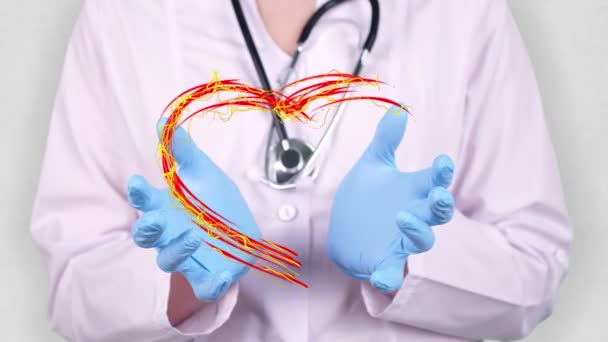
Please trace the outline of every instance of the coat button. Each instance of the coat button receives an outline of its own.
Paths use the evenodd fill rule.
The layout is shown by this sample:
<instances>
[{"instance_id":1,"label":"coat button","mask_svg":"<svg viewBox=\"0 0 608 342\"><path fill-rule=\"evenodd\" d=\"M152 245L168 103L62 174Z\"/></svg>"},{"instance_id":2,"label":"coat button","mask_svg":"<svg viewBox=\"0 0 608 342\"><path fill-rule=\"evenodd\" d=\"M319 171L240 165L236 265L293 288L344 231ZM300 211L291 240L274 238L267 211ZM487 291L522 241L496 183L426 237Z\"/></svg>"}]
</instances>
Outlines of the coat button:
<instances>
[{"instance_id":1,"label":"coat button","mask_svg":"<svg viewBox=\"0 0 608 342\"><path fill-rule=\"evenodd\" d=\"M278 216L281 221L288 222L293 220L297 215L297 209L295 206L288 204L284 204L279 207L278 212Z\"/></svg>"}]
</instances>

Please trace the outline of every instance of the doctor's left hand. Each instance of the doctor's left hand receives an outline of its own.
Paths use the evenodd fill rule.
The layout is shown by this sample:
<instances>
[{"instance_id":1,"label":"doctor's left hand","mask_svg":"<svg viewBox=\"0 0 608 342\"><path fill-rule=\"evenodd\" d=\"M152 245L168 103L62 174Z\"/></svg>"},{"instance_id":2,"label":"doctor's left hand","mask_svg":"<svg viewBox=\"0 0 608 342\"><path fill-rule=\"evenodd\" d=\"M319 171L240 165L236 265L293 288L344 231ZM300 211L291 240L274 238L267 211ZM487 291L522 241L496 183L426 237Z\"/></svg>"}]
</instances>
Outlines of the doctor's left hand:
<instances>
[{"instance_id":1,"label":"doctor's left hand","mask_svg":"<svg viewBox=\"0 0 608 342\"><path fill-rule=\"evenodd\" d=\"M431 226L447 223L453 215L454 202L451 193L446 190L452 179L454 167L452 160L446 156L437 157L430 168L415 172L400 172L395 165L395 151L402 139L407 125L408 114L393 106L384 116L379 123L372 141L362 156L342 181L335 196L331 216L328 237L328 253L333 262L346 274L357 279L369 281L374 288L387 293L399 289L403 281L405 265L409 255L427 251L434 245L434 234Z\"/></svg>"}]
</instances>

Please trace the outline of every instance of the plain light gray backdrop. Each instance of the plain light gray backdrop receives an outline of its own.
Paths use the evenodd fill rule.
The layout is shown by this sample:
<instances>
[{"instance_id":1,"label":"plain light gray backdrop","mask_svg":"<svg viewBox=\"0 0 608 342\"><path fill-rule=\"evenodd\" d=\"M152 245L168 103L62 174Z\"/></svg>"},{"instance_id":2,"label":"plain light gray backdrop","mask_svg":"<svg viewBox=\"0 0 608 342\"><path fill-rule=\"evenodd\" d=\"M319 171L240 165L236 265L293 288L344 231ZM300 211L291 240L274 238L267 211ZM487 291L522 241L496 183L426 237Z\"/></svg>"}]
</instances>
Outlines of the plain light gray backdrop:
<instances>
[{"instance_id":1,"label":"plain light gray backdrop","mask_svg":"<svg viewBox=\"0 0 608 342\"><path fill-rule=\"evenodd\" d=\"M539 81L549 127L557 153L568 205L576 230L574 251L570 272L561 289L553 316L539 326L526 342L608 341L608 192L608 0L511 0L513 11L528 47ZM81 1L77 0L48 1L38 0L9 1L0 0L0 128L1 159L0 168L0 339L10 341L62 341L48 329L46 320L47 284L44 262L31 241L29 230L30 211L37 184L51 110L66 47Z\"/></svg>"}]
</instances>

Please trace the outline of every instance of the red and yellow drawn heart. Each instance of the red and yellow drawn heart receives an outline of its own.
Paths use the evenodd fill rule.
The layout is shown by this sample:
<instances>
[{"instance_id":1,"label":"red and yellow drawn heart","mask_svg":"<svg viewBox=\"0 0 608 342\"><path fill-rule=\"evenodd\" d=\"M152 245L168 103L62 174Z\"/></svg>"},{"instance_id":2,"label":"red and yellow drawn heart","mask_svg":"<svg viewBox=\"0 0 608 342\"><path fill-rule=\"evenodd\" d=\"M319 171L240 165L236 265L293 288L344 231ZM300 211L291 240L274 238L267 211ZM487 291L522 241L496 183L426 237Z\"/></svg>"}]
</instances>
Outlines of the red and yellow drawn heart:
<instances>
[{"instance_id":1,"label":"red and yellow drawn heart","mask_svg":"<svg viewBox=\"0 0 608 342\"><path fill-rule=\"evenodd\" d=\"M176 96L162 112L161 117L168 117L160 135L159 149L163 174L173 197L180 203L196 225L208 233L210 237L218 240L233 248L232 252L219 248L211 242L204 241L212 248L226 257L277 278L307 288L306 284L297 279L301 263L296 260L297 253L288 248L264 239L256 240L240 233L233 222L212 209L187 188L178 175L176 162L171 152L171 145L175 130L193 117L211 112L229 117L234 113L249 110L259 110L271 112L282 120L290 119L305 122L313 121L316 114L323 109L327 110L341 102L359 100L370 101L386 109L387 105L397 106L409 113L408 108L392 100L383 97L354 95L357 87L368 86L377 87L384 82L336 72L305 78L289 84L278 90L267 91L248 86L234 79L222 80L215 75L210 82L193 87ZM251 263L239 256L241 252L255 257L256 262ZM218 95L222 93L229 95L230 99L220 99ZM214 102L197 107L193 104L203 102ZM310 107L319 100L324 102L315 108ZM286 96L287 89L297 89Z\"/></svg>"}]
</instances>

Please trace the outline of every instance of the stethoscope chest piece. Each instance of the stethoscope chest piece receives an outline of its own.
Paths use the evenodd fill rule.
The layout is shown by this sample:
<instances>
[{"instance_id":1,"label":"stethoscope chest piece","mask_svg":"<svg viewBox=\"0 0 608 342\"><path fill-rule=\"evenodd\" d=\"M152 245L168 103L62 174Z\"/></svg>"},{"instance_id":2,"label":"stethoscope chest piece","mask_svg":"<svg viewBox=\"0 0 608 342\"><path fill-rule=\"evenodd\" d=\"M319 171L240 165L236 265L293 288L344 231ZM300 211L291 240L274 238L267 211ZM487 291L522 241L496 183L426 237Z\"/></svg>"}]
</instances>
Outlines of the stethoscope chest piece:
<instances>
[{"instance_id":1,"label":"stethoscope chest piece","mask_svg":"<svg viewBox=\"0 0 608 342\"><path fill-rule=\"evenodd\" d=\"M273 111L273 124L270 130L265 152L265 176L262 181L277 190L293 189L298 181L308 178L314 180L318 175L320 167L317 163L319 156L338 122L344 107L342 102L336 109L327 129L317 144L315 148L301 140L289 137L281 119ZM272 89L245 18L239 0L232 0L232 4L248 50L263 88L269 91ZM282 77L281 85L285 85L292 75L304 45L311 33L312 29L322 16L332 8L348 0L331 0L326 2L320 7L316 11L306 23L297 41L298 46L287 69ZM369 0L371 5L371 20L369 32L362 47L352 73L359 76L365 56L372 50L378 30L380 11L378 0ZM272 135L276 131L279 141L271 148Z\"/></svg>"},{"instance_id":2,"label":"stethoscope chest piece","mask_svg":"<svg viewBox=\"0 0 608 342\"><path fill-rule=\"evenodd\" d=\"M293 138L280 141L274 146L272 151L269 155L270 160L268 161L266 173L270 180L278 184L287 184L297 175L303 170L313 154L314 150L310 145L301 140Z\"/></svg>"}]
</instances>

